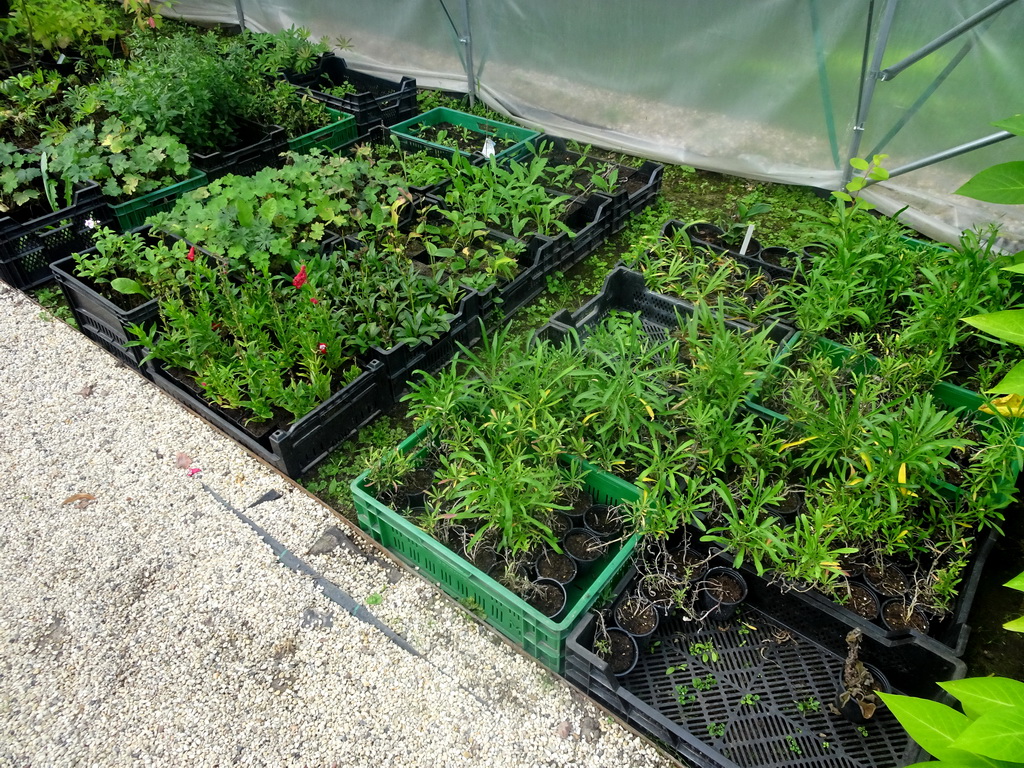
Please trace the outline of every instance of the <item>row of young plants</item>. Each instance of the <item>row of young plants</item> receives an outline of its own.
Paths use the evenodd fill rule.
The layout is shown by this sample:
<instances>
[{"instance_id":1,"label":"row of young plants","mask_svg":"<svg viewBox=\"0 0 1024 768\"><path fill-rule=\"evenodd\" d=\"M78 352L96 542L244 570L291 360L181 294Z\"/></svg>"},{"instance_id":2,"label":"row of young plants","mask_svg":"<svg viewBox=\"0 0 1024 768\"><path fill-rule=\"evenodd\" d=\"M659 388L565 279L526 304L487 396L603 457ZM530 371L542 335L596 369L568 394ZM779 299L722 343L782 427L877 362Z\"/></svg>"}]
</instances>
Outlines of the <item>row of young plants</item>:
<instances>
[{"instance_id":1,"label":"row of young plants","mask_svg":"<svg viewBox=\"0 0 1024 768\"><path fill-rule=\"evenodd\" d=\"M582 162L556 172L541 159L503 169L492 163L478 168L456 157L452 162L394 154L395 159L376 159L366 146L351 157L318 154L290 155L282 168L269 168L248 177L228 175L180 198L172 210L149 217L150 230L122 235L100 228L95 249L75 255L75 274L126 310L145 301L153 305L155 325L146 323L134 329L137 340L164 368L184 372L210 402L254 422L306 415L355 374L354 362L378 349L429 344L447 333L468 290L487 290L517 274L528 240L538 232L564 231L569 228L559 219L571 197L550 194L539 180L578 172ZM444 168L454 180L446 200L414 199L409 190L422 180L416 168Z\"/></svg>"}]
</instances>

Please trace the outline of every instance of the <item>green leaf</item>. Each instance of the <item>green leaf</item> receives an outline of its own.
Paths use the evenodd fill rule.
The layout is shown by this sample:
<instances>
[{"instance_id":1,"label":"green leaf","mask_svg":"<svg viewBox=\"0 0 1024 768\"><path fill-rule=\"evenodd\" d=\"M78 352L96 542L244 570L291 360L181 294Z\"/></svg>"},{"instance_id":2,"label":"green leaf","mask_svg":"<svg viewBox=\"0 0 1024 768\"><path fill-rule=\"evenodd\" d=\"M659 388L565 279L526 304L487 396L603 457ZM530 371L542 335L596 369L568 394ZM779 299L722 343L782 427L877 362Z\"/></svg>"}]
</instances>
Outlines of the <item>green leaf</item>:
<instances>
[{"instance_id":1,"label":"green leaf","mask_svg":"<svg viewBox=\"0 0 1024 768\"><path fill-rule=\"evenodd\" d=\"M879 695L914 741L930 754L940 760L947 756L951 758L957 756L950 753L954 740L971 724L966 716L943 704L925 699L892 694L879 693Z\"/></svg>"},{"instance_id":2,"label":"green leaf","mask_svg":"<svg viewBox=\"0 0 1024 768\"><path fill-rule=\"evenodd\" d=\"M1002 379L992 387L985 391L989 393L1000 394L1015 394L1024 396L1024 360L1016 364Z\"/></svg>"},{"instance_id":3,"label":"green leaf","mask_svg":"<svg viewBox=\"0 0 1024 768\"><path fill-rule=\"evenodd\" d=\"M1001 268L1005 271L1024 274L1024 261L1008 266ZM1015 254L1010 258L1019 259L1024 259L1024 251Z\"/></svg>"},{"instance_id":4,"label":"green leaf","mask_svg":"<svg viewBox=\"0 0 1024 768\"><path fill-rule=\"evenodd\" d=\"M853 168L857 170L864 171L868 170L869 164L867 160L859 157L855 157L850 159L850 164Z\"/></svg>"},{"instance_id":5,"label":"green leaf","mask_svg":"<svg viewBox=\"0 0 1024 768\"><path fill-rule=\"evenodd\" d=\"M964 322L996 338L1020 345L1024 345L1024 310L1004 310L991 313L963 318Z\"/></svg>"},{"instance_id":6,"label":"green leaf","mask_svg":"<svg viewBox=\"0 0 1024 768\"><path fill-rule=\"evenodd\" d=\"M1024 161L1013 161L995 165L978 173L958 189L955 193L979 200L992 203L1017 205L1024 204Z\"/></svg>"},{"instance_id":7,"label":"green leaf","mask_svg":"<svg viewBox=\"0 0 1024 768\"><path fill-rule=\"evenodd\" d=\"M1024 633L1024 616L1004 623L1003 628L1009 631Z\"/></svg>"},{"instance_id":8,"label":"green leaf","mask_svg":"<svg viewBox=\"0 0 1024 768\"><path fill-rule=\"evenodd\" d=\"M1024 114L1019 114L1012 117L992 123L994 126L1003 130L1019 135L1024 135Z\"/></svg>"},{"instance_id":9,"label":"green leaf","mask_svg":"<svg viewBox=\"0 0 1024 768\"><path fill-rule=\"evenodd\" d=\"M111 280L111 287L118 292L125 294L136 294L148 298L150 297L148 292L141 284L134 280L128 278L118 277Z\"/></svg>"},{"instance_id":10,"label":"green leaf","mask_svg":"<svg viewBox=\"0 0 1024 768\"><path fill-rule=\"evenodd\" d=\"M1022 572L1003 585L1004 586L1019 591L1024 592L1024 572Z\"/></svg>"},{"instance_id":11,"label":"green leaf","mask_svg":"<svg viewBox=\"0 0 1024 768\"><path fill-rule=\"evenodd\" d=\"M955 697L962 705L965 713L974 720L995 707L1024 707L1024 682L1002 677L975 677L960 680L938 683L941 687Z\"/></svg>"},{"instance_id":12,"label":"green leaf","mask_svg":"<svg viewBox=\"0 0 1024 768\"><path fill-rule=\"evenodd\" d=\"M1002 707L983 715L966 727L953 742L953 747L995 759L1019 763L1024 755L1024 707Z\"/></svg>"}]
</instances>

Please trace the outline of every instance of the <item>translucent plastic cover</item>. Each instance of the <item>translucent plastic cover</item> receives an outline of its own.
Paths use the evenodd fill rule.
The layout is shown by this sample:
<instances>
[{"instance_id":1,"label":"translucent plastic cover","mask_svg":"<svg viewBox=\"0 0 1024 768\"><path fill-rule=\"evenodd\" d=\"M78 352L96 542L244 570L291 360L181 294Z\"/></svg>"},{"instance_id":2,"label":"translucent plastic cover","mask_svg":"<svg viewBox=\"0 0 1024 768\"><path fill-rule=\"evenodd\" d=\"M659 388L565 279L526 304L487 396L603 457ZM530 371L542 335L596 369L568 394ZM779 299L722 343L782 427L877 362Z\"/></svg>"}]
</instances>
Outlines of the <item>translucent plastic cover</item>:
<instances>
[{"instance_id":1,"label":"translucent plastic cover","mask_svg":"<svg viewBox=\"0 0 1024 768\"><path fill-rule=\"evenodd\" d=\"M352 47L342 52L349 64L368 71L412 75L423 86L467 90L467 64L470 53L478 94L491 106L526 123L560 135L651 158L761 179L829 188L841 187L850 155L889 154L885 167L896 169L997 132L990 123L1024 111L1024 46L1024 2L1012 2L905 68L895 66L998 0L635 0L314 0L298 3L241 0L247 28L267 32L295 25L309 28L315 37L346 38ZM1023 141L1015 138L899 176L867 193L883 207L894 211L910 203L911 223L926 234L948 239L975 223L999 218L1011 238L1024 243L1024 208L981 204L952 194L969 176L993 163L1024 158ZM176 3L174 13L188 19L238 23L236 1L185 2Z\"/></svg>"}]
</instances>

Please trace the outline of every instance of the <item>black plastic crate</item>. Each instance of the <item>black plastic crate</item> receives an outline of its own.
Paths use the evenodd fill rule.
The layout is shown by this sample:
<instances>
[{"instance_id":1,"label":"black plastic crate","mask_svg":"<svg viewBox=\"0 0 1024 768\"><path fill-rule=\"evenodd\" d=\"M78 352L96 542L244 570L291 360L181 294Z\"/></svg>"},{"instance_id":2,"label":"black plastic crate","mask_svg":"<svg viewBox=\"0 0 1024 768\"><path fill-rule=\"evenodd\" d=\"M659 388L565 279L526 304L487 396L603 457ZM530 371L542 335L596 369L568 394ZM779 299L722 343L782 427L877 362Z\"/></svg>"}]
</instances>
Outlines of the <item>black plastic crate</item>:
<instances>
[{"instance_id":1,"label":"black plastic crate","mask_svg":"<svg viewBox=\"0 0 1024 768\"><path fill-rule=\"evenodd\" d=\"M262 125L249 120L241 120L234 145L218 150L201 153L193 153L191 157L192 165L206 174L208 181L213 181L227 174L250 175L266 167L279 167L283 162L282 154L288 150L288 137L285 129L275 125Z\"/></svg>"},{"instance_id":2,"label":"black plastic crate","mask_svg":"<svg viewBox=\"0 0 1024 768\"><path fill-rule=\"evenodd\" d=\"M110 225L113 215L96 182L88 182L75 190L70 206L22 222L18 212L0 217L0 278L15 288L30 289L49 282L54 278L49 266L75 252L88 249L93 243L93 233L97 227Z\"/></svg>"},{"instance_id":3,"label":"black plastic crate","mask_svg":"<svg viewBox=\"0 0 1024 768\"><path fill-rule=\"evenodd\" d=\"M640 167L627 166L598 158L587 158L593 162L616 167L617 174L615 189L609 192L591 190L593 194L606 198L609 202L604 211L609 236L623 230L629 216L652 204L659 193L663 184L664 165L651 161L644 161ZM549 135L544 135L530 143L533 150L540 154L550 156L550 161L558 164L559 159L565 159L563 164L574 163L583 158L582 154L569 150L564 139Z\"/></svg>"},{"instance_id":4,"label":"black plastic crate","mask_svg":"<svg viewBox=\"0 0 1024 768\"><path fill-rule=\"evenodd\" d=\"M386 138L386 132L375 132L376 127L387 126L412 118L418 114L417 87L415 79L410 77L402 77L397 81L360 72L349 67L344 59L333 54L326 54L312 71L304 75L287 75L288 80L297 86L307 88L311 97L323 102L330 108L349 113L355 117L358 135L364 137L374 134L374 138ZM323 92L324 88L346 86L354 87L354 92L339 96L333 96Z\"/></svg>"},{"instance_id":5,"label":"black plastic crate","mask_svg":"<svg viewBox=\"0 0 1024 768\"><path fill-rule=\"evenodd\" d=\"M970 626L967 622L977 591L985 563L996 542L997 534L990 527L980 534L963 575L957 595L950 613L941 619L931 617L931 626L927 637L914 630L891 631L885 628L880 621L870 621L814 590L792 592L793 598L830 617L849 628L860 628L865 635L881 642L911 638L918 638L942 646L943 650L956 657L963 656L970 633ZM753 575L753 570L745 566L743 570L746 579Z\"/></svg>"},{"instance_id":6,"label":"black plastic crate","mask_svg":"<svg viewBox=\"0 0 1024 768\"><path fill-rule=\"evenodd\" d=\"M386 350L375 347L365 355L366 359L377 361L382 365L389 392L390 403L397 402L407 384L415 379L415 374L420 371L434 373L449 362L458 350L458 345L471 346L479 341L482 335L481 325L482 309L485 295L477 291L467 291L451 324L450 329L435 340L411 347L405 342Z\"/></svg>"},{"instance_id":7,"label":"black plastic crate","mask_svg":"<svg viewBox=\"0 0 1024 768\"><path fill-rule=\"evenodd\" d=\"M611 203L606 196L595 194L586 198L572 201L568 212L562 220L571 230L573 234L563 232L555 236L546 238L549 242L538 250L538 267L543 279L558 272L567 271L593 253L602 245L610 234L610 220L607 213Z\"/></svg>"},{"instance_id":8,"label":"black plastic crate","mask_svg":"<svg viewBox=\"0 0 1024 768\"><path fill-rule=\"evenodd\" d=\"M151 361L144 364L149 376L166 393L216 427L257 456L292 478L298 478L320 461L334 448L377 417L391 404L389 388L380 361L370 361L361 366L363 371L355 380L334 394L314 410L284 428L258 436L229 417L220 409L204 400L186 384L170 375L159 362Z\"/></svg>"},{"instance_id":9,"label":"black plastic crate","mask_svg":"<svg viewBox=\"0 0 1024 768\"><path fill-rule=\"evenodd\" d=\"M143 354L140 347L128 347L127 343L136 339L128 330L129 325L156 322L158 315L158 303L156 299L151 299L131 309L123 309L99 293L75 274L75 263L73 258L69 257L51 265L52 273L61 288L72 314L82 333L97 343L123 363L134 369L139 369Z\"/></svg>"},{"instance_id":10,"label":"black plastic crate","mask_svg":"<svg viewBox=\"0 0 1024 768\"><path fill-rule=\"evenodd\" d=\"M696 308L691 304L680 299L650 291L646 286L642 274L620 266L616 268L607 276L601 292L575 312L563 310L553 315L550 322L538 332L538 337L558 341L571 330L576 332L582 340L588 335L590 330L614 311L640 314L642 326L649 337L656 341L663 341L673 331L679 327L679 319L692 315ZM769 338L780 347L794 334L793 328L780 323L775 323L770 326ZM737 321L727 320L725 325L739 332L753 332L757 326Z\"/></svg>"},{"instance_id":11,"label":"black plastic crate","mask_svg":"<svg viewBox=\"0 0 1024 768\"><path fill-rule=\"evenodd\" d=\"M565 673L568 680L640 730L661 741L695 765L718 768L894 768L918 761L922 754L889 711L882 707L863 730L829 711L828 704L838 694L849 628L756 578L748 580L749 594L736 618L722 625L665 617L633 671L617 679L591 650L597 618L590 613L567 639ZM945 698L936 682L962 678L966 667L938 645L917 641L880 641L864 638L860 658L888 678L895 692L935 699ZM631 569L612 592L611 602L632 586L637 571ZM712 643L718 660L689 650L692 643Z\"/></svg>"}]
</instances>

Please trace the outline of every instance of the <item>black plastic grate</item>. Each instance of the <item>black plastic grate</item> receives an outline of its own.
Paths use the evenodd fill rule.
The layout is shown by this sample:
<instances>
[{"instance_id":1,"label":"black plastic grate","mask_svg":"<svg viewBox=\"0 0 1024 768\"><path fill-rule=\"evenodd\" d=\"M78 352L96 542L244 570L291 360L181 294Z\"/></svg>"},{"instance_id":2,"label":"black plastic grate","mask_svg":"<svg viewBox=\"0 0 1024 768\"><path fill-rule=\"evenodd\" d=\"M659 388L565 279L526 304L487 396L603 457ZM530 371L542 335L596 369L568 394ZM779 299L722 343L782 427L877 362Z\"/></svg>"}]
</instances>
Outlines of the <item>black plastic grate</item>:
<instances>
[{"instance_id":1,"label":"black plastic grate","mask_svg":"<svg viewBox=\"0 0 1024 768\"><path fill-rule=\"evenodd\" d=\"M675 618L665 619L634 671L620 681L624 688L718 753L745 768L768 766L775 768L887 768L905 764L914 749L902 728L888 710L880 710L862 733L856 726L829 712L828 706L836 694L844 659L749 605L738 620L724 628ZM693 643L712 643L718 660L703 661L688 650ZM686 686L680 702L679 685Z\"/></svg>"}]
</instances>

